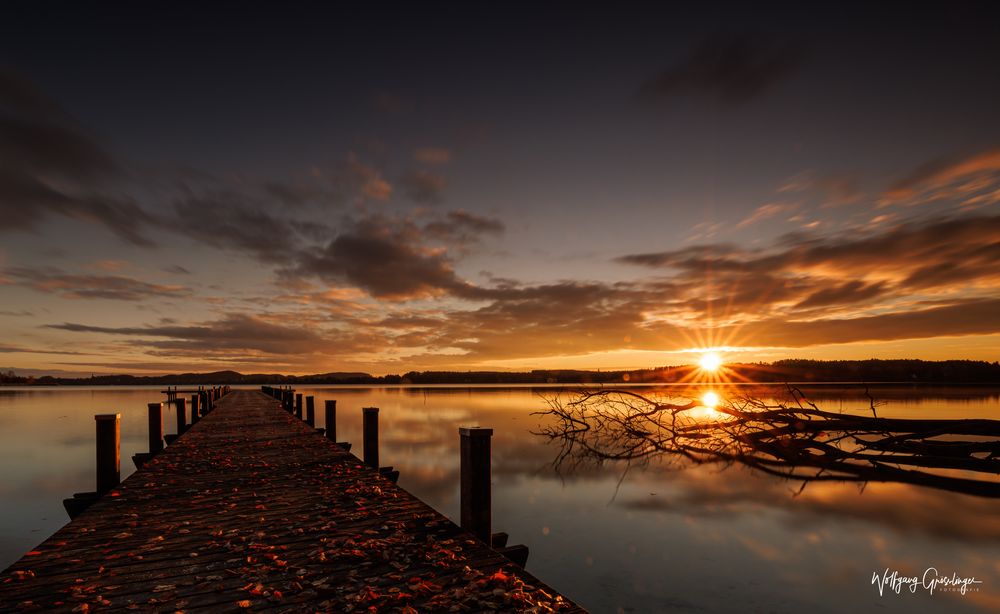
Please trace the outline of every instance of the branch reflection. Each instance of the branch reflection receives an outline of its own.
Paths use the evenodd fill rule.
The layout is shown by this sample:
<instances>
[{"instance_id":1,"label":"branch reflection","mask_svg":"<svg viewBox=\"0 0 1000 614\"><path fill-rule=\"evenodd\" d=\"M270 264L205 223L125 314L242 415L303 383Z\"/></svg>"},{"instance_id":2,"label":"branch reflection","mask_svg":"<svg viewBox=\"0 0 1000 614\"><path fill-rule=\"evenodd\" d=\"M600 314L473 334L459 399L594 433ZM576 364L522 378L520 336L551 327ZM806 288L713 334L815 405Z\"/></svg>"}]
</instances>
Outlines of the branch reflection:
<instances>
[{"instance_id":1,"label":"branch reflection","mask_svg":"<svg viewBox=\"0 0 1000 614\"><path fill-rule=\"evenodd\" d=\"M786 400L768 401L746 396L718 399L718 403L651 396L628 390L590 390L573 393L567 401L558 395L546 398L548 409L535 414L544 416L547 424L535 433L560 446L553 465L557 471L570 471L583 465L620 461L629 463L656 461L680 465L714 463L728 465L738 463L774 476L802 482L800 490L813 481L904 483L985 497L1000 497L1000 421L983 419L929 420L878 417L875 400L869 397L870 416L822 411L796 387L788 387Z\"/></svg>"}]
</instances>

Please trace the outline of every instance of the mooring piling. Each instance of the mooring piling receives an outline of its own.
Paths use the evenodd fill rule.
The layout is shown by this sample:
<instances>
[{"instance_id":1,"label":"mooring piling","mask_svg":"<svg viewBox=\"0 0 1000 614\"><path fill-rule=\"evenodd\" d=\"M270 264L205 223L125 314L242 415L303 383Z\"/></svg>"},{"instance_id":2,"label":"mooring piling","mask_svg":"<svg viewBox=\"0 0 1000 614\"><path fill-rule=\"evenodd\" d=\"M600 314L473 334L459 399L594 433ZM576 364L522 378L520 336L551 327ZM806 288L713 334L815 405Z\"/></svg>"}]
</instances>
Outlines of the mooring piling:
<instances>
[{"instance_id":1,"label":"mooring piling","mask_svg":"<svg viewBox=\"0 0 1000 614\"><path fill-rule=\"evenodd\" d=\"M306 400L306 414L305 419L306 423L310 426L315 427L315 400L313 396L307 396L305 400Z\"/></svg>"},{"instance_id":2,"label":"mooring piling","mask_svg":"<svg viewBox=\"0 0 1000 614\"><path fill-rule=\"evenodd\" d=\"M184 398L177 398L174 402L176 406L176 414L177 434L178 436L184 433L187 429L186 403Z\"/></svg>"},{"instance_id":3,"label":"mooring piling","mask_svg":"<svg viewBox=\"0 0 1000 614\"><path fill-rule=\"evenodd\" d=\"M164 433L162 409L162 403L150 403L147 405L148 415L148 452L137 452L131 457L136 468L139 469L155 455L162 451L164 447Z\"/></svg>"},{"instance_id":4,"label":"mooring piling","mask_svg":"<svg viewBox=\"0 0 1000 614\"><path fill-rule=\"evenodd\" d=\"M97 493L102 496L120 483L120 427L121 413L114 414L101 414L95 415L96 429L96 473Z\"/></svg>"},{"instance_id":5,"label":"mooring piling","mask_svg":"<svg viewBox=\"0 0 1000 614\"><path fill-rule=\"evenodd\" d=\"M155 454L163 450L164 446L163 436L164 432L162 409L162 403L148 403L148 429L149 447L148 449L150 454Z\"/></svg>"},{"instance_id":6,"label":"mooring piling","mask_svg":"<svg viewBox=\"0 0 1000 614\"><path fill-rule=\"evenodd\" d=\"M508 535L502 532L492 533L491 441L494 429L478 427L459 427L460 442L460 526L521 567L525 567L529 552L528 547L522 544L507 546Z\"/></svg>"},{"instance_id":7,"label":"mooring piling","mask_svg":"<svg viewBox=\"0 0 1000 614\"><path fill-rule=\"evenodd\" d=\"M336 400L329 400L325 400L325 436L331 441L336 442L337 435L336 420Z\"/></svg>"},{"instance_id":8,"label":"mooring piling","mask_svg":"<svg viewBox=\"0 0 1000 614\"><path fill-rule=\"evenodd\" d=\"M378 424L379 408L375 407L367 407L363 409L363 453L365 465L377 469L379 468L379 428Z\"/></svg>"},{"instance_id":9,"label":"mooring piling","mask_svg":"<svg viewBox=\"0 0 1000 614\"><path fill-rule=\"evenodd\" d=\"M460 492L461 526L475 535L485 542L491 543L491 440L494 429L475 427L460 427Z\"/></svg>"}]
</instances>

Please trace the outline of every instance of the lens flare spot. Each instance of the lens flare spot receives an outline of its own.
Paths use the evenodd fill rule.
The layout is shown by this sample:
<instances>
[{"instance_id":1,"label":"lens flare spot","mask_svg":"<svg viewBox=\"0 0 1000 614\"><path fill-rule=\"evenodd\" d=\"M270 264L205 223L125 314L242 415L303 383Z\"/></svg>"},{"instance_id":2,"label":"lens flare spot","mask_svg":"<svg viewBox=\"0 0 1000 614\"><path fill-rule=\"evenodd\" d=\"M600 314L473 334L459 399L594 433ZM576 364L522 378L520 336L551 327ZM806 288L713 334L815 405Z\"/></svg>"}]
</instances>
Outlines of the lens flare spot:
<instances>
[{"instance_id":1,"label":"lens flare spot","mask_svg":"<svg viewBox=\"0 0 1000 614\"><path fill-rule=\"evenodd\" d=\"M708 408L713 409L719 404L720 400L718 394L713 391L709 391L704 393L701 400L704 407Z\"/></svg>"}]
</instances>

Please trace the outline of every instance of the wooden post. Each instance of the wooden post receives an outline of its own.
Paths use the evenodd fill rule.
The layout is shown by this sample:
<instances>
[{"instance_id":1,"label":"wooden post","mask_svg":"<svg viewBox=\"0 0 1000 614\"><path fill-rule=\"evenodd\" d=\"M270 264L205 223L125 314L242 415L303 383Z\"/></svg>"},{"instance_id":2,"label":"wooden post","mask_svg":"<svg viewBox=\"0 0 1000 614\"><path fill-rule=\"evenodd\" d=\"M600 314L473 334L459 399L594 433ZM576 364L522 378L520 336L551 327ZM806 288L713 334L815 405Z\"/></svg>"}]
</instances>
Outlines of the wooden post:
<instances>
[{"instance_id":1,"label":"wooden post","mask_svg":"<svg viewBox=\"0 0 1000 614\"><path fill-rule=\"evenodd\" d=\"M187 429L186 406L185 399L181 398L176 400L175 401L176 407L177 429L177 435L183 434Z\"/></svg>"},{"instance_id":2,"label":"wooden post","mask_svg":"<svg viewBox=\"0 0 1000 614\"><path fill-rule=\"evenodd\" d=\"M460 439L461 527L471 532L488 545L491 541L491 439L494 429L475 427L459 427Z\"/></svg>"},{"instance_id":3,"label":"wooden post","mask_svg":"<svg viewBox=\"0 0 1000 614\"><path fill-rule=\"evenodd\" d=\"M306 396L306 423L310 426L315 427L315 415L314 396Z\"/></svg>"},{"instance_id":4,"label":"wooden post","mask_svg":"<svg viewBox=\"0 0 1000 614\"><path fill-rule=\"evenodd\" d=\"M199 399L198 395L191 395L191 406L192 416L200 416L204 415L201 410Z\"/></svg>"},{"instance_id":5,"label":"wooden post","mask_svg":"<svg viewBox=\"0 0 1000 614\"><path fill-rule=\"evenodd\" d=\"M303 417L303 397L302 393L295 393L295 414L297 418L302 419Z\"/></svg>"},{"instance_id":6,"label":"wooden post","mask_svg":"<svg viewBox=\"0 0 1000 614\"><path fill-rule=\"evenodd\" d=\"M364 463L368 466L378 470L379 466L378 422L379 408L375 407L363 408L363 447Z\"/></svg>"},{"instance_id":7,"label":"wooden post","mask_svg":"<svg viewBox=\"0 0 1000 614\"><path fill-rule=\"evenodd\" d=\"M336 400L325 400L325 419L326 423L325 428L325 436L331 441L336 442L337 433L336 432Z\"/></svg>"},{"instance_id":8,"label":"wooden post","mask_svg":"<svg viewBox=\"0 0 1000 614\"><path fill-rule=\"evenodd\" d=\"M164 431L162 415L162 403L148 403L148 409L149 453L154 454L163 450L164 446L163 437Z\"/></svg>"},{"instance_id":9,"label":"wooden post","mask_svg":"<svg viewBox=\"0 0 1000 614\"><path fill-rule=\"evenodd\" d=\"M198 403L192 399L191 412L191 418L190 422L192 426L197 423L200 417L198 410ZM185 398L183 397L178 398L178 403L185 403Z\"/></svg>"},{"instance_id":10,"label":"wooden post","mask_svg":"<svg viewBox=\"0 0 1000 614\"><path fill-rule=\"evenodd\" d=\"M121 414L95 414L96 428L96 442L97 492L103 494L111 490L120 483L120 422Z\"/></svg>"}]
</instances>

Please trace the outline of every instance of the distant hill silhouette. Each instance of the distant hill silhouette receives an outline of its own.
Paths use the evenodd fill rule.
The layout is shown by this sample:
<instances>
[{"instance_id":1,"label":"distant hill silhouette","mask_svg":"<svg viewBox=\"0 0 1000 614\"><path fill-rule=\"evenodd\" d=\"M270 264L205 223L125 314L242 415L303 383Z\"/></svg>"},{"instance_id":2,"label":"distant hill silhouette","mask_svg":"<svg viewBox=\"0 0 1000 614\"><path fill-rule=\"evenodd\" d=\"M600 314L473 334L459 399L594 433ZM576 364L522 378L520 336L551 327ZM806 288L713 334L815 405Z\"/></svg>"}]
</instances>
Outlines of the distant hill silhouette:
<instances>
[{"instance_id":1,"label":"distant hill silhouette","mask_svg":"<svg viewBox=\"0 0 1000 614\"><path fill-rule=\"evenodd\" d=\"M580 370L535 370L527 372L487 371L413 371L400 375L375 376L359 372L338 372L297 376L278 374L243 374L233 371L175 374L154 376L106 375L83 378L51 377L20 377L14 371L0 372L0 384L67 385L139 385L278 384L485 384L674 383L699 379L696 366L684 365L635 370L598 371ZM767 363L728 364L721 375L724 380L769 383L797 382L946 383L1000 384L1000 363L968 360L931 361L907 360L822 361L793 359Z\"/></svg>"}]
</instances>

